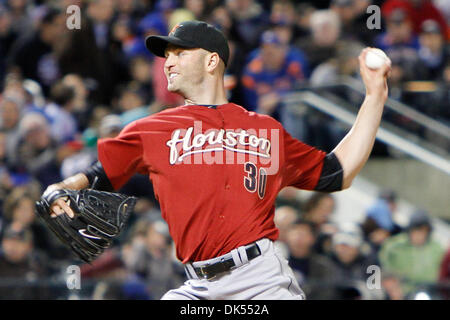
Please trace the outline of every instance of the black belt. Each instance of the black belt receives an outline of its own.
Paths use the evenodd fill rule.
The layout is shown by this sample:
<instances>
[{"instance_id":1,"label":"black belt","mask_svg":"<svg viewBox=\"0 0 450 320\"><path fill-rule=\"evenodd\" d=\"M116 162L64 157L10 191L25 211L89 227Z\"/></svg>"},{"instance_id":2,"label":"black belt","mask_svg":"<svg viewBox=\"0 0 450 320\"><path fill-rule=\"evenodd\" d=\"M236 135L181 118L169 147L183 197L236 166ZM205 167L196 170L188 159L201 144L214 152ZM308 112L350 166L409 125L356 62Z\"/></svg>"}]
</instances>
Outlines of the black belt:
<instances>
[{"instance_id":1,"label":"black belt","mask_svg":"<svg viewBox=\"0 0 450 320\"><path fill-rule=\"evenodd\" d=\"M192 266L196 274L199 278L203 278L209 280L217 276L218 274L229 271L231 269L236 266L232 257L225 260L199 267ZM247 255L248 261L249 261L261 255L261 252L257 244L253 244L253 245L245 249Z\"/></svg>"}]
</instances>

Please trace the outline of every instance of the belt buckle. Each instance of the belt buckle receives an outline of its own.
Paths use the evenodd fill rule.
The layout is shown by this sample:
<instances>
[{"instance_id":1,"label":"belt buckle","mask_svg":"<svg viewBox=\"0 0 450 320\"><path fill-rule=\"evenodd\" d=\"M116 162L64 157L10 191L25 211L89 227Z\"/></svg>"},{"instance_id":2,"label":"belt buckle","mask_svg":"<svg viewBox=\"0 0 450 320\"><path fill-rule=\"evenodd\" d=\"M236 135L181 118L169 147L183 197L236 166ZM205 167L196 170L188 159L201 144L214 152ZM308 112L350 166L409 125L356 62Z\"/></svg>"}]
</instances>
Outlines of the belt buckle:
<instances>
[{"instance_id":1,"label":"belt buckle","mask_svg":"<svg viewBox=\"0 0 450 320\"><path fill-rule=\"evenodd\" d=\"M214 279L216 276L217 275L209 276L207 272L206 272L203 270L207 268L206 267L210 266L210 264L205 264L207 265L201 266L199 267L201 275L202 278L208 280Z\"/></svg>"}]
</instances>

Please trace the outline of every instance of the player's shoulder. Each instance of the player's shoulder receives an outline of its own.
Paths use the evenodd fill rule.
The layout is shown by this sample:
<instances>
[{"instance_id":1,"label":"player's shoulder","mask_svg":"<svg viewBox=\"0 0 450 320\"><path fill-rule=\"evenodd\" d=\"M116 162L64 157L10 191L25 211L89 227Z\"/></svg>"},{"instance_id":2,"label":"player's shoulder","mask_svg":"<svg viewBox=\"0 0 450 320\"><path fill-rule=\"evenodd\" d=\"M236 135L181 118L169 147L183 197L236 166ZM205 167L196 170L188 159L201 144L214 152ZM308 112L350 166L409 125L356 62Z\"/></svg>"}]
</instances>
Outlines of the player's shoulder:
<instances>
[{"instance_id":1,"label":"player's shoulder","mask_svg":"<svg viewBox=\"0 0 450 320\"><path fill-rule=\"evenodd\" d=\"M125 125L122 131L124 132L137 131L149 131L161 128L167 126L167 124L171 122L171 116L180 113L176 109L180 107L175 107L171 108L168 108L158 112L149 115L135 120Z\"/></svg>"},{"instance_id":2,"label":"player's shoulder","mask_svg":"<svg viewBox=\"0 0 450 320\"><path fill-rule=\"evenodd\" d=\"M231 107L235 109L239 114L240 112L240 116L245 117L249 120L251 121L253 120L259 122L262 126L266 126L272 128L282 128L282 124L271 116L259 113L252 111L250 111L239 105L232 103L230 103Z\"/></svg>"}]
</instances>

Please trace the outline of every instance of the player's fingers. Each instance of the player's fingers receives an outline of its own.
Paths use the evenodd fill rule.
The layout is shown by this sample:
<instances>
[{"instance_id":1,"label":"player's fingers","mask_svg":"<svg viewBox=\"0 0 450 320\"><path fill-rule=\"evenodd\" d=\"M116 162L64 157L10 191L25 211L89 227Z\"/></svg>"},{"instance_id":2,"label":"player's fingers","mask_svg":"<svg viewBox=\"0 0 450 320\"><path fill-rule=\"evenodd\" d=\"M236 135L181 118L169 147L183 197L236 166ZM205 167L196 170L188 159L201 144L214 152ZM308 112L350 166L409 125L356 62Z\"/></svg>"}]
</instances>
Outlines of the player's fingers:
<instances>
[{"instance_id":1,"label":"player's fingers","mask_svg":"<svg viewBox=\"0 0 450 320\"><path fill-rule=\"evenodd\" d=\"M52 211L57 215L63 214L65 213L69 215L69 217L74 218L75 215L73 211L70 207L68 203L62 199L57 199L53 205L52 207Z\"/></svg>"},{"instance_id":2,"label":"player's fingers","mask_svg":"<svg viewBox=\"0 0 450 320\"><path fill-rule=\"evenodd\" d=\"M51 217L55 218L55 217L64 213L64 212L60 206L56 204L53 204L51 207L51 214L50 212Z\"/></svg>"},{"instance_id":3,"label":"player's fingers","mask_svg":"<svg viewBox=\"0 0 450 320\"><path fill-rule=\"evenodd\" d=\"M382 71L383 75L388 77L390 73L392 67L392 63L390 59L388 57L387 60L384 66L383 65L383 69Z\"/></svg>"}]
</instances>

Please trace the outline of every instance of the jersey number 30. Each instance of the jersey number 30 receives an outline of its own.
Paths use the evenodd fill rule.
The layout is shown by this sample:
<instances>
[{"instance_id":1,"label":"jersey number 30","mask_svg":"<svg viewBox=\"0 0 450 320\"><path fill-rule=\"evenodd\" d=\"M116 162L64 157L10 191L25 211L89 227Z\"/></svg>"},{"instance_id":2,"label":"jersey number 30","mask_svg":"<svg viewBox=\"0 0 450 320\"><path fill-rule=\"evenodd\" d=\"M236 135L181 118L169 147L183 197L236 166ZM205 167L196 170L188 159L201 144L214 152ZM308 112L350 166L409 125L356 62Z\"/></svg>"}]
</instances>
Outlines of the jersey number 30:
<instances>
[{"instance_id":1,"label":"jersey number 30","mask_svg":"<svg viewBox=\"0 0 450 320\"><path fill-rule=\"evenodd\" d=\"M264 168L260 168L258 173L258 169L254 163L250 162L246 162L244 165L244 169L247 174L244 178L244 185L247 190L252 193L257 192L260 199L263 199L266 189L267 177L267 173Z\"/></svg>"}]
</instances>

